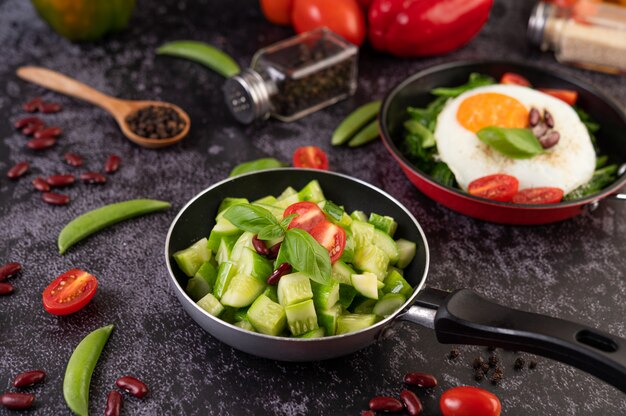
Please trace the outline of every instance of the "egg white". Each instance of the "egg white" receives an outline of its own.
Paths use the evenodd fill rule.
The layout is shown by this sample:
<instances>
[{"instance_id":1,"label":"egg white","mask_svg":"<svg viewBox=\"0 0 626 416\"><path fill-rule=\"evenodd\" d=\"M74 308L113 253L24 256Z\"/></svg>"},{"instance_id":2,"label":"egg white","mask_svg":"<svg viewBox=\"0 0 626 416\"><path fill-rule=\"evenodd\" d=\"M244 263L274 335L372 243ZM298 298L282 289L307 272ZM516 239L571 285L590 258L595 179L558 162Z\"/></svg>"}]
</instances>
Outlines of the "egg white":
<instances>
[{"instance_id":1,"label":"egg white","mask_svg":"<svg viewBox=\"0 0 626 416\"><path fill-rule=\"evenodd\" d=\"M535 187L557 187L562 189L566 194L589 181L595 169L595 152L588 131L572 107L558 99L531 88L512 85L491 85L470 90L449 101L439 115L434 135L437 143L439 158L449 166L461 188L467 190L469 183L476 179L492 174L503 173L516 177L520 183L519 189ZM467 98L480 93L499 93L515 98L528 109L535 106L542 115L545 108L553 115L555 124L554 129L560 133L560 140L556 145L545 152L528 159L514 159L501 154L479 140L476 134L464 128L458 121L456 116L460 104Z\"/></svg>"}]
</instances>

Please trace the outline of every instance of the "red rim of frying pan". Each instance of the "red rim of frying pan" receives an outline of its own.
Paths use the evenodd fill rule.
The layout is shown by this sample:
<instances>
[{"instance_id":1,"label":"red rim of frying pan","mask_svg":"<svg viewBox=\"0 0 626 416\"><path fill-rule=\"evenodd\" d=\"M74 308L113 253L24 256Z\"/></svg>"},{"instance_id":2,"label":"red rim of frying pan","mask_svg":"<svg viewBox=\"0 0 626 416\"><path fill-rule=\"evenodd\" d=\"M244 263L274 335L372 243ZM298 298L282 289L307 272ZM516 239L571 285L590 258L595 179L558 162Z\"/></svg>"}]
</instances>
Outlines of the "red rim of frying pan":
<instances>
[{"instance_id":1,"label":"red rim of frying pan","mask_svg":"<svg viewBox=\"0 0 626 416\"><path fill-rule=\"evenodd\" d=\"M546 70L537 66L508 61L459 61L435 66L417 73L403 80L385 96L378 119L379 125L379 131L385 146L402 168L409 171L423 181L445 193L452 194L456 197L466 200L470 204L520 210L546 211L564 208L576 208L596 201L614 193L626 184L626 174L622 173L614 183L598 192L581 199L548 204L535 205L517 204L489 200L471 195L459 189L444 185L434 180L428 175L417 169L403 154L398 148L391 136L386 122L391 104L401 90L414 81L431 74L446 70L473 65L492 65L513 66L519 69L520 74L524 76L524 71L529 69L535 71L542 72L559 78L575 85L598 97L614 110L621 118L625 132L626 130L626 113L619 103L592 85L576 77L556 72L548 74Z\"/></svg>"}]
</instances>

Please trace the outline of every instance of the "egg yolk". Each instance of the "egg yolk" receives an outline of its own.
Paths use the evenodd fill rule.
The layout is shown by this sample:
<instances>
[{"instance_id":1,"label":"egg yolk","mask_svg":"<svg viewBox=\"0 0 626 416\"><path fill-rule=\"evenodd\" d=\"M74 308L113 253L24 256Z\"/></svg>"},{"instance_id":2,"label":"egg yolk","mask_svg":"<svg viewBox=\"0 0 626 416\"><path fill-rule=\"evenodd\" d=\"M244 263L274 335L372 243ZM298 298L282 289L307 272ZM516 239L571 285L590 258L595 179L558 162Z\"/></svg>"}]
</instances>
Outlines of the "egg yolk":
<instances>
[{"instance_id":1,"label":"egg yolk","mask_svg":"<svg viewBox=\"0 0 626 416\"><path fill-rule=\"evenodd\" d=\"M480 93L467 98L459 105L456 116L459 123L468 130L475 133L485 127L492 126L507 128L524 128L528 126L528 121L529 113L523 104L514 98L503 94L495 93Z\"/></svg>"}]
</instances>

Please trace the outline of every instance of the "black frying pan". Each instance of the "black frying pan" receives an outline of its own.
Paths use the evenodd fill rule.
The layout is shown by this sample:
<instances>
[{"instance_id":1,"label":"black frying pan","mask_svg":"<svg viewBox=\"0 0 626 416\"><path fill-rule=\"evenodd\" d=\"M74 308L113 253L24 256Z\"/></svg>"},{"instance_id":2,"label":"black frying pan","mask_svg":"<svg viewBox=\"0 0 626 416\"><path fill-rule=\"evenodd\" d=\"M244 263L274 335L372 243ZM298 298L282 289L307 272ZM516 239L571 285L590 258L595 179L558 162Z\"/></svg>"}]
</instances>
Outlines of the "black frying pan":
<instances>
[{"instance_id":1,"label":"black frying pan","mask_svg":"<svg viewBox=\"0 0 626 416\"><path fill-rule=\"evenodd\" d=\"M179 213L171 225L165 244L165 258L174 290L183 307L196 322L216 338L235 348L257 356L284 361L311 361L334 358L354 352L376 342L395 321L405 320L434 329L439 341L443 343L487 345L539 354L574 366L590 373L626 392L626 340L576 323L513 309L493 303L466 289L449 292L423 287L429 267L429 255L427 241L418 223L409 211L390 195L362 181L340 174L322 171L301 169L275 169L235 177L213 185L192 199ZM212 316L197 306L185 292L187 277L171 259L172 254L209 235L220 202L226 197L245 197L252 200L271 194L276 196L287 187L301 188L314 178L319 181L327 198L345 206L349 212L356 209L393 216L398 223L397 236L417 242L417 256L405 270L405 278L415 289L412 295L396 313L370 327L355 333L314 339L303 339L269 336L244 330Z\"/></svg>"}]
</instances>

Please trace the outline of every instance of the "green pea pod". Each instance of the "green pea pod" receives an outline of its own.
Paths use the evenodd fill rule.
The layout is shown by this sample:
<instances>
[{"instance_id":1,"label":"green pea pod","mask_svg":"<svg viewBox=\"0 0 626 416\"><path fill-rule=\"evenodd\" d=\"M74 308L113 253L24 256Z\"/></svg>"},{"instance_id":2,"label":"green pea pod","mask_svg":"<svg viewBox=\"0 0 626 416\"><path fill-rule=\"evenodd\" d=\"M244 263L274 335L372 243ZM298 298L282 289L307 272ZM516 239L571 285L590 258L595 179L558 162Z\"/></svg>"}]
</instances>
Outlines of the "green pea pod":
<instances>
[{"instance_id":1,"label":"green pea pod","mask_svg":"<svg viewBox=\"0 0 626 416\"><path fill-rule=\"evenodd\" d=\"M245 173L269 169L283 167L287 165L274 158L262 158L242 163L236 166L232 170L229 175L231 177L237 176Z\"/></svg>"},{"instance_id":2,"label":"green pea pod","mask_svg":"<svg viewBox=\"0 0 626 416\"><path fill-rule=\"evenodd\" d=\"M58 247L61 255L70 247L92 234L102 229L124 220L149 213L166 209L172 205L167 202L148 199L136 199L107 205L85 213L77 217L66 225L61 231L58 237Z\"/></svg>"},{"instance_id":3,"label":"green pea pod","mask_svg":"<svg viewBox=\"0 0 626 416\"><path fill-rule=\"evenodd\" d=\"M188 59L199 63L213 70L223 76L229 78L242 71L236 61L230 56L224 52L212 46L202 42L196 41L174 41L165 44L158 48L156 52L159 55L169 55Z\"/></svg>"},{"instance_id":4,"label":"green pea pod","mask_svg":"<svg viewBox=\"0 0 626 416\"><path fill-rule=\"evenodd\" d=\"M115 325L109 325L95 330L86 336L77 346L71 356L68 362L63 382L63 392L65 400L69 408L76 414L80 416L87 416L89 407L89 391L91 378L96 364L105 345Z\"/></svg>"},{"instance_id":5,"label":"green pea pod","mask_svg":"<svg viewBox=\"0 0 626 416\"><path fill-rule=\"evenodd\" d=\"M374 120L355 135L348 143L348 147L356 147L367 143L379 137L378 125L378 121Z\"/></svg>"},{"instance_id":6,"label":"green pea pod","mask_svg":"<svg viewBox=\"0 0 626 416\"><path fill-rule=\"evenodd\" d=\"M377 100L363 105L356 109L343 120L332 134L331 145L339 145L345 143L359 131L376 117L380 109L381 101Z\"/></svg>"}]
</instances>

